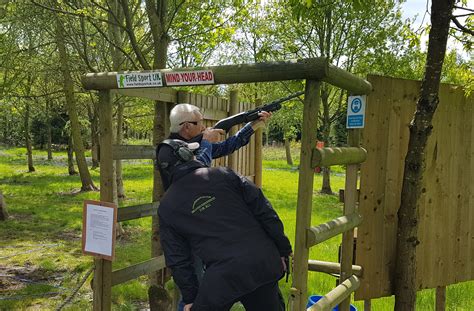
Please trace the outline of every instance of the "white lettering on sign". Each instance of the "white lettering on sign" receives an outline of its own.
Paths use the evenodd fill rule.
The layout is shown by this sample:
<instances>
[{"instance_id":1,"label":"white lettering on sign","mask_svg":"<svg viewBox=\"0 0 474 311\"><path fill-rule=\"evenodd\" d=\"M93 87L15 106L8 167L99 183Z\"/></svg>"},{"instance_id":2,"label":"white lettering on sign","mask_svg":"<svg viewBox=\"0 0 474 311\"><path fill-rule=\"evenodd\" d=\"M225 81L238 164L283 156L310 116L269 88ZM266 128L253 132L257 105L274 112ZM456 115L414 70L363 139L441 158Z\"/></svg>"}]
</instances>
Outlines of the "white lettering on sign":
<instances>
[{"instance_id":1,"label":"white lettering on sign","mask_svg":"<svg viewBox=\"0 0 474 311\"><path fill-rule=\"evenodd\" d=\"M133 88L156 87L162 87L163 85L162 76L161 72L157 71L153 71L149 72L124 73L118 73L116 77L117 77L117 82L118 88Z\"/></svg>"},{"instance_id":2,"label":"white lettering on sign","mask_svg":"<svg viewBox=\"0 0 474 311\"><path fill-rule=\"evenodd\" d=\"M214 75L212 70L201 70L197 71L190 71L170 72L164 73L165 77L166 85L168 86L191 85L195 85L214 84Z\"/></svg>"}]
</instances>

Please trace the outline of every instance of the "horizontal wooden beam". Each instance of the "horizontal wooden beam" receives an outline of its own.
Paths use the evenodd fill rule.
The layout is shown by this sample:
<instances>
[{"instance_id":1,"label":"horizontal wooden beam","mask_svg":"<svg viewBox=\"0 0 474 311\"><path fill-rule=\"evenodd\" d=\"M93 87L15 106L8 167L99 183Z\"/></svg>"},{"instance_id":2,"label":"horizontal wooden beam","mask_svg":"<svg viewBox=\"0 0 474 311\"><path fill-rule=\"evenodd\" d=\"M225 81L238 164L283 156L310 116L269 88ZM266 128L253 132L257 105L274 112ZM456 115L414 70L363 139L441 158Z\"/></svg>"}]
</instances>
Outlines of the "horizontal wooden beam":
<instances>
[{"instance_id":1,"label":"horizontal wooden beam","mask_svg":"<svg viewBox=\"0 0 474 311\"><path fill-rule=\"evenodd\" d=\"M308 270L310 271L321 272L331 274L335 274L339 275L340 273L340 263L329 262L316 260L308 260ZM352 265L352 273L358 277L362 277L363 275L363 268L360 266L356 265Z\"/></svg>"},{"instance_id":2,"label":"horizontal wooden beam","mask_svg":"<svg viewBox=\"0 0 474 311\"><path fill-rule=\"evenodd\" d=\"M308 229L307 228L306 245L308 248L324 241L353 228L359 225L363 219L359 214L355 213L353 214L339 217L328 222Z\"/></svg>"},{"instance_id":3,"label":"horizontal wooden beam","mask_svg":"<svg viewBox=\"0 0 474 311\"><path fill-rule=\"evenodd\" d=\"M356 164L361 163L365 161L367 156L367 152L364 148L360 147L329 147L325 148L317 148L313 149L312 160L312 167L320 166L321 167L328 167L334 165Z\"/></svg>"},{"instance_id":4,"label":"horizontal wooden beam","mask_svg":"<svg viewBox=\"0 0 474 311\"><path fill-rule=\"evenodd\" d=\"M348 297L360 286L360 282L358 278L354 275L353 275L347 279L336 287L331 291L324 296L316 303L307 309L307 311L324 311L331 310L335 307L341 302Z\"/></svg>"},{"instance_id":5,"label":"horizontal wooden beam","mask_svg":"<svg viewBox=\"0 0 474 311\"><path fill-rule=\"evenodd\" d=\"M328 83L338 87L349 91L350 95L365 95L369 94L372 90L372 86L370 82L355 75L347 71L337 67L330 64L328 70L328 75L322 80Z\"/></svg>"},{"instance_id":6,"label":"horizontal wooden beam","mask_svg":"<svg viewBox=\"0 0 474 311\"><path fill-rule=\"evenodd\" d=\"M159 256L137 264L118 270L112 272L111 279L111 285L114 286L128 281L134 279L138 278L140 276L148 274L165 268L165 261L164 256Z\"/></svg>"},{"instance_id":7,"label":"horizontal wooden beam","mask_svg":"<svg viewBox=\"0 0 474 311\"><path fill-rule=\"evenodd\" d=\"M153 203L137 205L133 206L123 207L118 209L117 218L118 222L129 220L136 219L144 217L157 215L157 210L160 202L153 202Z\"/></svg>"},{"instance_id":8,"label":"horizontal wooden beam","mask_svg":"<svg viewBox=\"0 0 474 311\"><path fill-rule=\"evenodd\" d=\"M150 145L114 145L112 153L114 160L129 159L156 159L156 148Z\"/></svg>"},{"instance_id":9,"label":"horizontal wooden beam","mask_svg":"<svg viewBox=\"0 0 474 311\"><path fill-rule=\"evenodd\" d=\"M126 96L144 98L166 102L175 103L177 102L177 91L171 88L139 88L141 89L133 88L126 89L116 89L111 92L114 93Z\"/></svg>"},{"instance_id":10,"label":"horizontal wooden beam","mask_svg":"<svg viewBox=\"0 0 474 311\"><path fill-rule=\"evenodd\" d=\"M328 75L329 64L327 58L315 58L299 60L245 64L202 67L154 70L152 72L161 72L163 75L168 72L192 71L203 70L212 70L214 78L214 84L226 84L243 83L264 82L303 79L307 79L320 80ZM97 90L106 89L118 89L117 74L128 73L149 73L152 71L128 71L126 72L114 72L88 73L82 77L82 83L85 89L93 89ZM166 82L163 76L163 85L165 88ZM200 83L196 83L191 85L200 85Z\"/></svg>"}]
</instances>

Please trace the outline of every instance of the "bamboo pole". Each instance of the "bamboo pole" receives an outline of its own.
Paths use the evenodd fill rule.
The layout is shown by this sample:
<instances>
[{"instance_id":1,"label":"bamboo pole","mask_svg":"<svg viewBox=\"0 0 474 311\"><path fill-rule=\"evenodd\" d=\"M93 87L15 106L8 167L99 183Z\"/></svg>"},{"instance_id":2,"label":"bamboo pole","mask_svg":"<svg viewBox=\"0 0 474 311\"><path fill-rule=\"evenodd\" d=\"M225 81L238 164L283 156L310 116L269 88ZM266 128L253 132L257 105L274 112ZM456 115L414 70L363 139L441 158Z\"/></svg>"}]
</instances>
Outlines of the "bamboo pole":
<instances>
[{"instance_id":1,"label":"bamboo pole","mask_svg":"<svg viewBox=\"0 0 474 311\"><path fill-rule=\"evenodd\" d=\"M313 187L314 173L311 164L312 151L314 143L316 142L317 122L316 122L319 110L320 98L320 81L307 80L305 90L301 147L299 180L298 183L298 194L297 205L294 268L293 281L290 296L290 310L298 311L306 309L307 291L308 263L308 259L309 251L306 245L306 231L310 227L311 217Z\"/></svg>"},{"instance_id":2,"label":"bamboo pole","mask_svg":"<svg viewBox=\"0 0 474 311\"><path fill-rule=\"evenodd\" d=\"M100 166L101 170L100 175L100 200L107 202L114 202L116 187L114 172L114 164L112 152L113 133L112 110L112 105L109 91L100 91L99 94L100 144ZM111 291L112 285L111 281L112 265L111 261L103 259L95 259L95 269L93 285L93 310L98 311L111 310Z\"/></svg>"},{"instance_id":3,"label":"bamboo pole","mask_svg":"<svg viewBox=\"0 0 474 311\"><path fill-rule=\"evenodd\" d=\"M321 298L318 302L309 308L305 308L301 310L314 311L324 311L331 310L335 307L343 300L348 297L359 287L360 283L359 279L353 275L347 279L327 294ZM339 308L342 306L339 304Z\"/></svg>"},{"instance_id":4,"label":"bamboo pole","mask_svg":"<svg viewBox=\"0 0 474 311\"><path fill-rule=\"evenodd\" d=\"M238 91L234 90L230 91L229 103L230 103L229 109L229 113L231 116L237 114L239 111L238 95ZM237 172L238 168L238 155L237 151L228 155L228 166L233 170ZM229 137L230 137L236 134L238 130L235 126L230 129L229 133Z\"/></svg>"},{"instance_id":5,"label":"bamboo pole","mask_svg":"<svg viewBox=\"0 0 474 311\"><path fill-rule=\"evenodd\" d=\"M344 198L344 215L349 215L356 212L356 205L358 197L357 187L358 181L358 164L352 164L347 166L346 171L345 191ZM352 269L354 245L354 230L350 229L343 234L341 250L341 275L340 280L344 281L352 275ZM359 148L360 144L360 129L348 129L348 142L350 146ZM341 311L349 311L350 307L350 296L341 303L340 308Z\"/></svg>"},{"instance_id":6,"label":"bamboo pole","mask_svg":"<svg viewBox=\"0 0 474 311\"><path fill-rule=\"evenodd\" d=\"M367 156L367 152L364 148L348 147L329 147L327 148L315 148L313 152L312 165L314 167L318 166L322 167L326 167L334 165L356 164L364 162Z\"/></svg>"}]
</instances>

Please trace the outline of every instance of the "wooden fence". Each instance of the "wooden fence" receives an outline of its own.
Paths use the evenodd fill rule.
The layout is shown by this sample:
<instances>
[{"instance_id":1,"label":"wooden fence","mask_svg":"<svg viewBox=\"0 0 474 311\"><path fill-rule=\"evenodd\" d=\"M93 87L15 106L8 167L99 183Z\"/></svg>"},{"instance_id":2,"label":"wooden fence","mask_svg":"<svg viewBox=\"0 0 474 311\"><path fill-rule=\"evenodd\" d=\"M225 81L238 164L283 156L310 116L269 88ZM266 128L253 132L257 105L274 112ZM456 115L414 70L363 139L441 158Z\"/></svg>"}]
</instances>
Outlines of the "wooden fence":
<instances>
[{"instance_id":1,"label":"wooden fence","mask_svg":"<svg viewBox=\"0 0 474 311\"><path fill-rule=\"evenodd\" d=\"M440 85L440 103L433 120L433 131L428 141L425 157L426 167L423 182L423 192L420 203L419 244L417 251L417 267L416 284L419 289L437 287L474 279L474 163L474 128L472 124L474 120L474 95L466 99L461 88L453 85ZM371 76L367 79L372 83L374 90L367 99L366 116L366 126L363 132L362 146L366 148L368 153L367 159L361 166L360 201L359 212L365 221L358 228L356 263L365 268L360 287L356 294L356 299L368 299L392 295L396 253L397 212L400 205L400 197L405 157L408 145L409 131L408 126L413 116L421 82L376 76Z\"/></svg>"}]
</instances>

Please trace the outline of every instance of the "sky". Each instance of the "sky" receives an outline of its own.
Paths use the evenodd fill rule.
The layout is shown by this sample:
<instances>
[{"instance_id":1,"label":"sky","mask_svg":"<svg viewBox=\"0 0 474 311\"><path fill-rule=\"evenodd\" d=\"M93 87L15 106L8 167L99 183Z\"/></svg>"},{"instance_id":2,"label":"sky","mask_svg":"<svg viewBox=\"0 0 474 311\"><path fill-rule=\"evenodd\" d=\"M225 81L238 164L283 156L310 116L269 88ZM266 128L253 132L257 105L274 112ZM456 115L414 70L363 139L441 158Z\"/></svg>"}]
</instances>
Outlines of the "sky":
<instances>
[{"instance_id":1,"label":"sky","mask_svg":"<svg viewBox=\"0 0 474 311\"><path fill-rule=\"evenodd\" d=\"M402 4L402 15L404 19L408 18L412 18L417 16L414 25L415 30L419 29L422 24L425 25L430 23L430 16L427 12L425 16L425 14L428 5L428 11L432 10L431 9L431 0L408 0ZM462 49L462 45L458 42L451 38L448 41L448 49L456 48L460 52ZM428 38L427 33L422 40L422 47L425 51L426 45ZM474 10L474 0L467 0L467 7ZM464 14L468 12L461 10L455 10L453 14ZM467 52L461 53L463 57L467 57ZM459 18L460 23L465 20L463 18Z\"/></svg>"}]
</instances>

